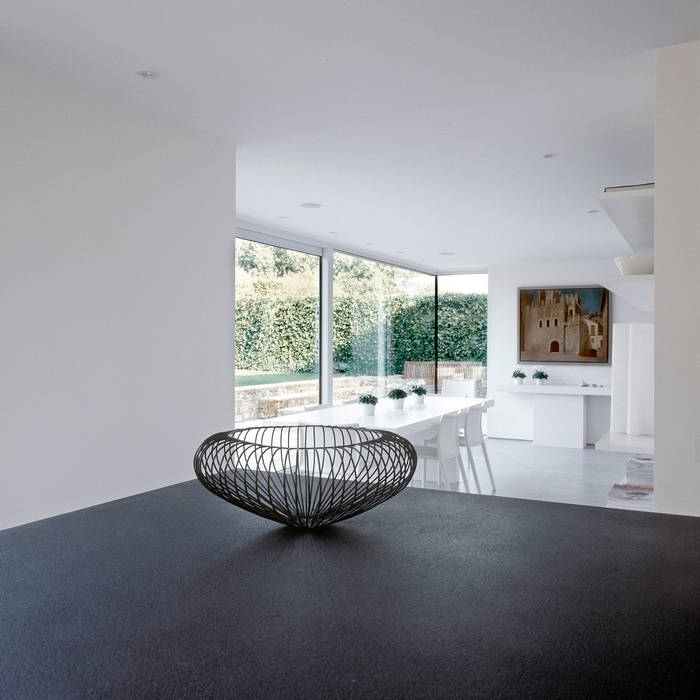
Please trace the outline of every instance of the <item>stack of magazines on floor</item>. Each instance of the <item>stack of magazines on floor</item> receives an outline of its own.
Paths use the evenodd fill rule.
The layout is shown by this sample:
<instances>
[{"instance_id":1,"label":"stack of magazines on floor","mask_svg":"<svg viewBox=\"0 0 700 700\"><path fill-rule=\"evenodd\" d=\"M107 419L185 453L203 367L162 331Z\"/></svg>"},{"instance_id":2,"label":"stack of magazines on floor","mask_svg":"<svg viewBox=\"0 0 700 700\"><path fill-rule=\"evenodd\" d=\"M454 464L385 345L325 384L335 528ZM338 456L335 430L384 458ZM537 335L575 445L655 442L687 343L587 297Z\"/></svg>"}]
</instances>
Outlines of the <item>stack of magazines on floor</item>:
<instances>
[{"instance_id":1,"label":"stack of magazines on floor","mask_svg":"<svg viewBox=\"0 0 700 700\"><path fill-rule=\"evenodd\" d=\"M646 455L635 455L628 460L626 474L622 484L614 484L608 495L608 507L636 510L654 511L653 475L654 467L654 457Z\"/></svg>"}]
</instances>

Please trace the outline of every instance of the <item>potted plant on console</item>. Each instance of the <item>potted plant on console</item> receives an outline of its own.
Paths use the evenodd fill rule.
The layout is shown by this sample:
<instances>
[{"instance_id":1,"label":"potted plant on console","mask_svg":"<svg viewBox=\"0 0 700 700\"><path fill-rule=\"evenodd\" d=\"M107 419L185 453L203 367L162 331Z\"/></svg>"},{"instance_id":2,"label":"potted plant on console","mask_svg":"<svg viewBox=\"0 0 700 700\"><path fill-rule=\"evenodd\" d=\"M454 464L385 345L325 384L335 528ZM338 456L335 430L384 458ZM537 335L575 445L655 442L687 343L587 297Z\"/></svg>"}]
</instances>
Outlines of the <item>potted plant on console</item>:
<instances>
[{"instance_id":1,"label":"potted plant on console","mask_svg":"<svg viewBox=\"0 0 700 700\"><path fill-rule=\"evenodd\" d=\"M424 382L421 380L409 383L409 387L411 394L414 396L416 405L423 405L425 396L428 393L424 386Z\"/></svg>"},{"instance_id":2,"label":"potted plant on console","mask_svg":"<svg viewBox=\"0 0 700 700\"><path fill-rule=\"evenodd\" d=\"M366 416L375 416L375 408L378 401L377 396L372 393L368 392L360 395L358 401L362 407L362 414Z\"/></svg>"},{"instance_id":3,"label":"potted plant on console","mask_svg":"<svg viewBox=\"0 0 700 700\"><path fill-rule=\"evenodd\" d=\"M526 373L520 368L518 367L513 370L512 375L514 382L514 384L518 385L522 385L523 381L526 377Z\"/></svg>"},{"instance_id":4,"label":"potted plant on console","mask_svg":"<svg viewBox=\"0 0 700 700\"><path fill-rule=\"evenodd\" d=\"M548 380L549 376L542 368L536 367L533 372L532 377L535 381L535 385L542 385Z\"/></svg>"},{"instance_id":5,"label":"potted plant on console","mask_svg":"<svg viewBox=\"0 0 700 700\"><path fill-rule=\"evenodd\" d=\"M405 389L400 385L394 385L390 390L387 395L389 399L393 400L393 407L397 410L402 410L404 407L404 401L407 397L407 393Z\"/></svg>"}]
</instances>

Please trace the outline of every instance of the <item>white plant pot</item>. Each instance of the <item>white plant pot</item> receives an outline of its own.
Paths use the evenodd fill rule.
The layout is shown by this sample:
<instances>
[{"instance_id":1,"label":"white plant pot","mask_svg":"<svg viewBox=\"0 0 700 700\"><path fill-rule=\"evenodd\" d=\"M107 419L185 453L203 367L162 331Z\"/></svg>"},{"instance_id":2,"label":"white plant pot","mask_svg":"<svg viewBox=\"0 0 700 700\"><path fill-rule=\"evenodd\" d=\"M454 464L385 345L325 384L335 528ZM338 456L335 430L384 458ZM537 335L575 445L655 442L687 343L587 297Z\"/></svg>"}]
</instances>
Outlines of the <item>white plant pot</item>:
<instances>
[{"instance_id":1,"label":"white plant pot","mask_svg":"<svg viewBox=\"0 0 700 700\"><path fill-rule=\"evenodd\" d=\"M416 405L424 405L425 401L424 402L425 396L426 395L414 395Z\"/></svg>"},{"instance_id":2,"label":"white plant pot","mask_svg":"<svg viewBox=\"0 0 700 700\"><path fill-rule=\"evenodd\" d=\"M403 410L404 408L404 404L405 400L406 399L403 398L399 399L392 399L393 409L396 410Z\"/></svg>"},{"instance_id":3,"label":"white plant pot","mask_svg":"<svg viewBox=\"0 0 700 700\"><path fill-rule=\"evenodd\" d=\"M522 385L523 383L523 379L521 378L513 378L514 384L517 385Z\"/></svg>"},{"instance_id":4,"label":"white plant pot","mask_svg":"<svg viewBox=\"0 0 700 700\"><path fill-rule=\"evenodd\" d=\"M376 406L372 404L361 404L362 410L362 415L367 416L374 416L375 414L375 410Z\"/></svg>"},{"instance_id":5,"label":"white plant pot","mask_svg":"<svg viewBox=\"0 0 700 700\"><path fill-rule=\"evenodd\" d=\"M544 385L546 380L542 379L535 379L535 384L538 385Z\"/></svg>"}]
</instances>

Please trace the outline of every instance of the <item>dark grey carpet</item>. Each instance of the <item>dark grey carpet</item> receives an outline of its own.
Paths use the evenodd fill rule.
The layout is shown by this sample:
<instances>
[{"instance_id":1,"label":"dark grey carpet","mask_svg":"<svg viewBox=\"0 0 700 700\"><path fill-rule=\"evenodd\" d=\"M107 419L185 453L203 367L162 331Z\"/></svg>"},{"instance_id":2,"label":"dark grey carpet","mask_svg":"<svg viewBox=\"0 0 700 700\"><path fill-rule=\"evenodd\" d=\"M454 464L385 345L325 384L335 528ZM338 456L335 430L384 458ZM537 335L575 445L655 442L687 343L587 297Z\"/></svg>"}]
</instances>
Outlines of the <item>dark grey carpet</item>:
<instances>
[{"instance_id":1,"label":"dark grey carpet","mask_svg":"<svg viewBox=\"0 0 700 700\"><path fill-rule=\"evenodd\" d=\"M1 532L0 694L1 698L130 697L345 698L473 697L496 698L695 697L700 677L700 519L410 489L375 510L316 534L301 534L232 507L191 482Z\"/></svg>"}]
</instances>

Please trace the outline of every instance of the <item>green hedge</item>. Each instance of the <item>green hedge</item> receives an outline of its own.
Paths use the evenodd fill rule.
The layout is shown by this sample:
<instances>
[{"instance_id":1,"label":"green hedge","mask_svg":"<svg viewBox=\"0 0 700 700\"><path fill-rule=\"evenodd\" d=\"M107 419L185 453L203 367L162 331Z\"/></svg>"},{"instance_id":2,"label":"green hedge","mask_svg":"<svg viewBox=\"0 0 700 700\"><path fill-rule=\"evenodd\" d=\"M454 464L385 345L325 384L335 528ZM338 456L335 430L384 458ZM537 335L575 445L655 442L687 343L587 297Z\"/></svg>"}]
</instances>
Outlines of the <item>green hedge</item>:
<instances>
[{"instance_id":1,"label":"green hedge","mask_svg":"<svg viewBox=\"0 0 700 700\"><path fill-rule=\"evenodd\" d=\"M487 357L487 294L469 294L447 293L439 296L438 358L444 361L472 361L486 363Z\"/></svg>"},{"instance_id":2,"label":"green hedge","mask_svg":"<svg viewBox=\"0 0 700 700\"><path fill-rule=\"evenodd\" d=\"M318 299L311 297L277 299L248 297L236 302L235 313L236 368L261 371L288 372L306 372L317 371L318 347L314 340L318 335Z\"/></svg>"},{"instance_id":3,"label":"green hedge","mask_svg":"<svg viewBox=\"0 0 700 700\"><path fill-rule=\"evenodd\" d=\"M386 354L383 364L384 373L402 374L405 361L429 361L434 359L434 297L430 295L416 298L393 297L383 302L371 296L342 295L334 299L334 361L336 370L350 374L373 374L377 372L378 345L378 326L382 329L382 344ZM318 299L310 297L288 299L248 298L236 302L236 364L239 369L280 372L317 372ZM486 362L487 295L448 293L439 296L439 318L438 351L440 360Z\"/></svg>"}]
</instances>

